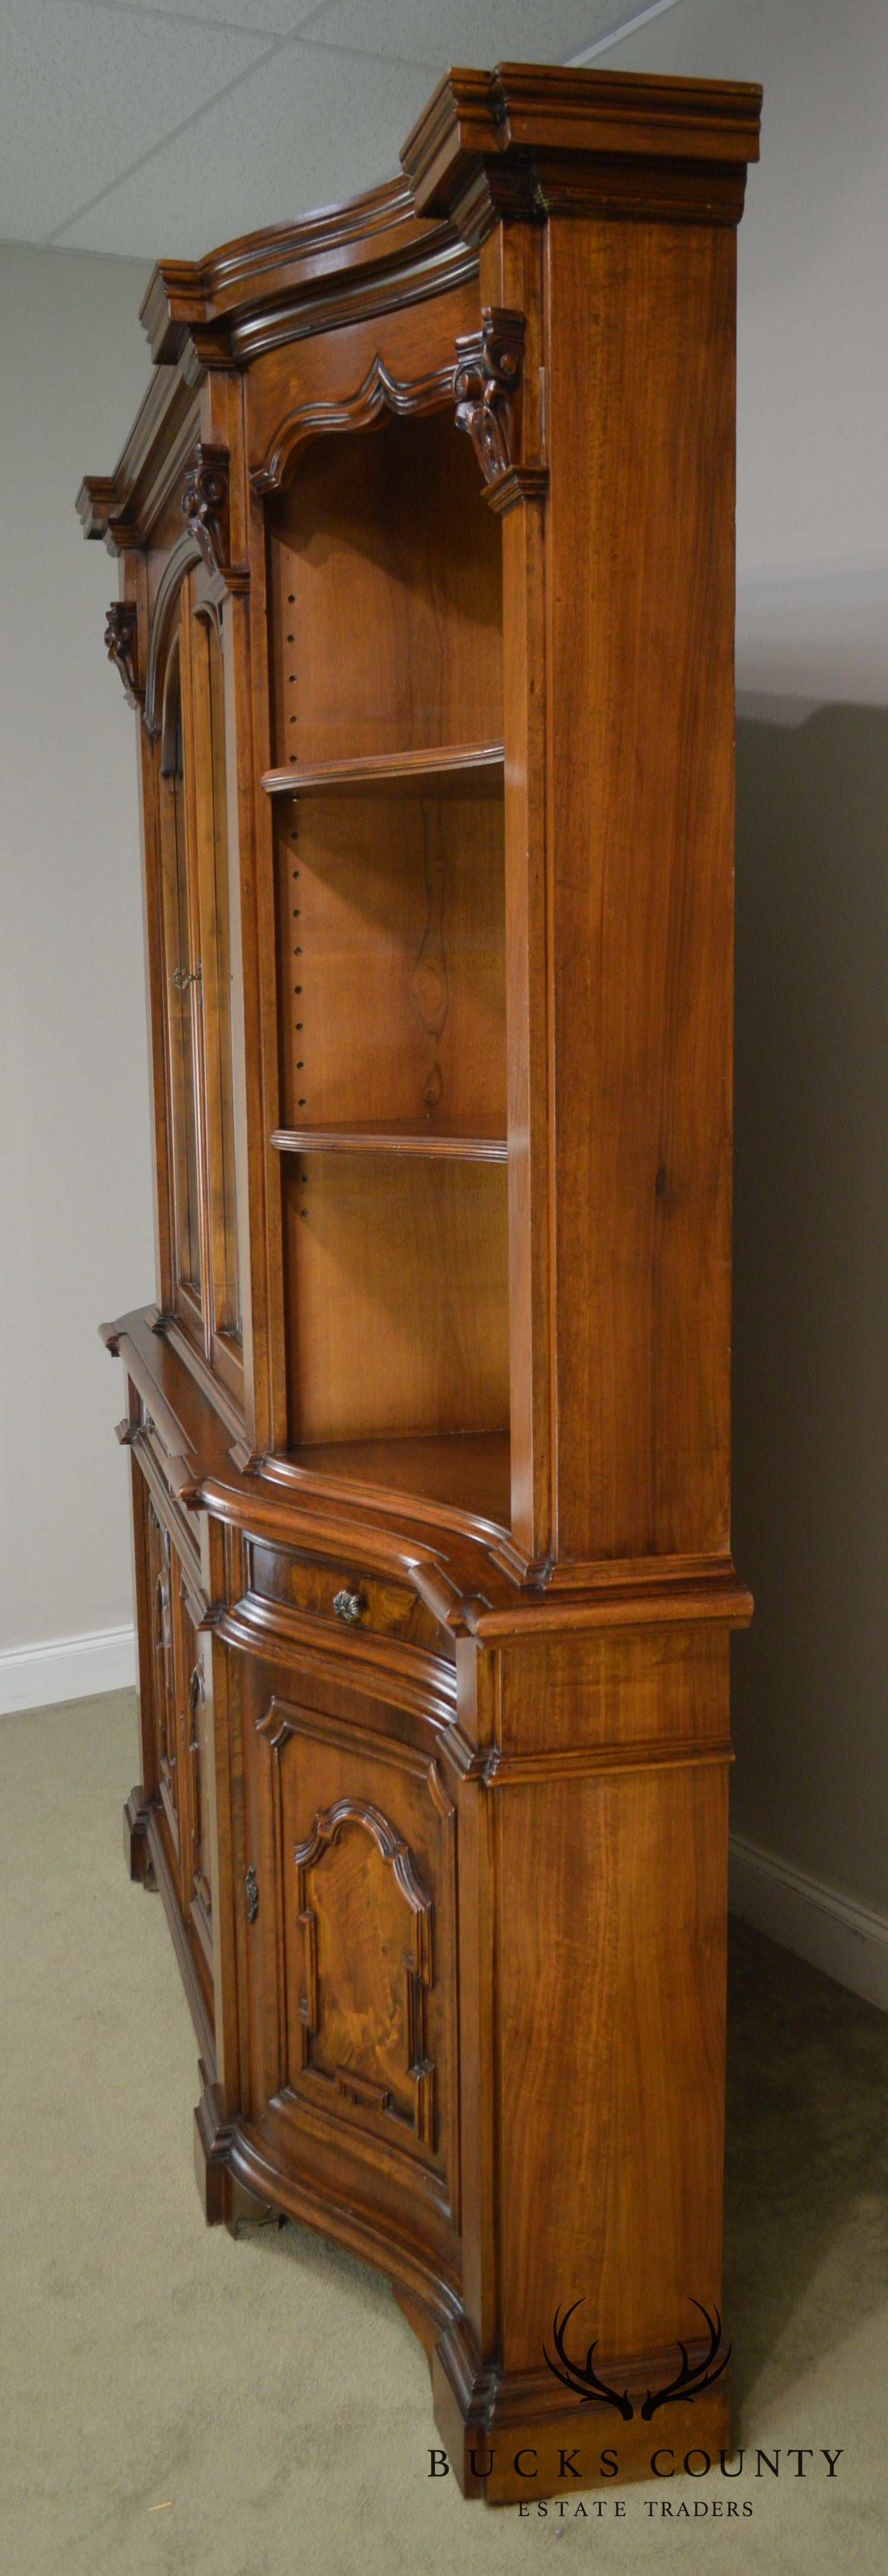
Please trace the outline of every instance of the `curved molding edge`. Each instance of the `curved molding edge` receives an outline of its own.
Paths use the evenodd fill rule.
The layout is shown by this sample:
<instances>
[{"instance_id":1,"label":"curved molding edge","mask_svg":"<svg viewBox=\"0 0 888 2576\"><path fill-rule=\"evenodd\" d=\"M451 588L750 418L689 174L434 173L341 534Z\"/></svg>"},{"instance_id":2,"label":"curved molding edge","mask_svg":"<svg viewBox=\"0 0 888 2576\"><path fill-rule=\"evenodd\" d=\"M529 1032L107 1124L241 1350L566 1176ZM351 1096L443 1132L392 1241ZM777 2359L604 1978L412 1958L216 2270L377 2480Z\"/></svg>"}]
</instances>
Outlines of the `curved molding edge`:
<instances>
[{"instance_id":1,"label":"curved molding edge","mask_svg":"<svg viewBox=\"0 0 888 2576\"><path fill-rule=\"evenodd\" d=\"M392 377L378 352L355 394L338 399L304 404L288 413L275 432L263 462L251 471L251 486L260 498L283 487L299 446L315 436L369 427L386 408L401 416L441 408L452 399L456 369L450 365L418 379L403 380Z\"/></svg>"},{"instance_id":2,"label":"curved molding edge","mask_svg":"<svg viewBox=\"0 0 888 2576\"><path fill-rule=\"evenodd\" d=\"M154 740L160 731L158 701L167 642L178 595L187 572L205 558L195 528L189 527L169 554L158 587L152 611L147 650L145 693L142 721L146 731Z\"/></svg>"}]
</instances>

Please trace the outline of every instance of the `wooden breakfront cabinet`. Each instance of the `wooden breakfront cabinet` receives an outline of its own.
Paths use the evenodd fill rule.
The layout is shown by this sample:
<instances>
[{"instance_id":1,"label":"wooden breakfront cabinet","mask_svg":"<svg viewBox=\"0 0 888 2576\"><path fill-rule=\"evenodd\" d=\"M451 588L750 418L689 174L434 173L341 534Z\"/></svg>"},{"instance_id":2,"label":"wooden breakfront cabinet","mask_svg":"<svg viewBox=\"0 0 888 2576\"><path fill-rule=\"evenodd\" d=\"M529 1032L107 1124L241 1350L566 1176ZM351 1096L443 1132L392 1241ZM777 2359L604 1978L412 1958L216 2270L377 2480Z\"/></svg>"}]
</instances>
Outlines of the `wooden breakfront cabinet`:
<instances>
[{"instance_id":1,"label":"wooden breakfront cabinet","mask_svg":"<svg viewBox=\"0 0 888 2576\"><path fill-rule=\"evenodd\" d=\"M716 2450L729 2439L720 2310L729 1631L751 1607L731 1565L728 1530L735 232L759 118L755 89L513 65L446 76L403 150L404 176L344 206L154 271L143 309L155 375L115 474L82 485L83 526L120 558L106 641L139 719L157 1187L157 1302L105 1330L124 1365L134 1520L143 1776L126 1809L130 1868L162 1895L199 2036L198 2167L210 2221L290 2214L382 2266L431 2357L436 2426L465 2491L500 2501L598 2479L646 2474L653 2448Z\"/></svg>"}]
</instances>

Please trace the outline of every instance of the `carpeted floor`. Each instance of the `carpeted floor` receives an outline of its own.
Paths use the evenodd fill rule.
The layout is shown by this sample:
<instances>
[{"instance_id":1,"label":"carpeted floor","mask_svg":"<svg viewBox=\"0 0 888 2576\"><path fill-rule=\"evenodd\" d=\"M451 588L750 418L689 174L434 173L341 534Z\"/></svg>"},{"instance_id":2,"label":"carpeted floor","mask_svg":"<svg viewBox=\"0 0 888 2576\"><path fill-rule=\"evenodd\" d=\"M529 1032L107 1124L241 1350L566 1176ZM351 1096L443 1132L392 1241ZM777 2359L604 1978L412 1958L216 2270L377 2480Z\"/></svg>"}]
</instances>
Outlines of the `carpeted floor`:
<instances>
[{"instance_id":1,"label":"carpeted floor","mask_svg":"<svg viewBox=\"0 0 888 2576\"><path fill-rule=\"evenodd\" d=\"M581 2562L632 2572L657 2563L805 2575L881 2576L888 2554L888 2470L882 2456L888 2364L888 2019L754 1934L737 1929L732 1977L726 2307L734 2342L735 2422L746 2452L740 2476L627 2488L571 2520L463 2505L452 2481L427 2477L432 2429L426 2362L382 2278L294 2226L234 2240L204 2228L192 2175L191 2122L196 2090L196 2047L159 1900L129 1886L122 1864L120 1810L136 1771L131 1697L120 1694L4 1720L0 1726L1 1889L5 1920L2 2268L5 2337L0 2565L9 2576L384 2576L493 2576L538 2562L554 2540ZM790 2446L814 2450L799 2479ZM757 2448L780 2463L755 2475ZM829 2479L823 2449L843 2454Z\"/></svg>"}]
</instances>

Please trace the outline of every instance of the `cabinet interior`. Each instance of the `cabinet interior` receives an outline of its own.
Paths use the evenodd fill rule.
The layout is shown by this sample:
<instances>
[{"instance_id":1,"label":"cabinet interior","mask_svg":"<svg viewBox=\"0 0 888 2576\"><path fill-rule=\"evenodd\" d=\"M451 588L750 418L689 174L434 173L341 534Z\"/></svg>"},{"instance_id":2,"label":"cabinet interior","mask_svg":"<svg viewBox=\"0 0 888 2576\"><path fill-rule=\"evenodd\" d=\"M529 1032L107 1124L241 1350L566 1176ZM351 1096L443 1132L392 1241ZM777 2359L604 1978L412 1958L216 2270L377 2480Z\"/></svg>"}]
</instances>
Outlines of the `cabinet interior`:
<instances>
[{"instance_id":1,"label":"cabinet interior","mask_svg":"<svg viewBox=\"0 0 888 2576\"><path fill-rule=\"evenodd\" d=\"M290 1450L336 1446L339 1472L423 1489L434 1497L507 1514L508 1396L505 933L503 830L501 534L496 518L484 507L473 452L449 412L317 439L298 455L292 480L267 511L274 768L266 781L274 812L280 1047L280 1149Z\"/></svg>"}]
</instances>

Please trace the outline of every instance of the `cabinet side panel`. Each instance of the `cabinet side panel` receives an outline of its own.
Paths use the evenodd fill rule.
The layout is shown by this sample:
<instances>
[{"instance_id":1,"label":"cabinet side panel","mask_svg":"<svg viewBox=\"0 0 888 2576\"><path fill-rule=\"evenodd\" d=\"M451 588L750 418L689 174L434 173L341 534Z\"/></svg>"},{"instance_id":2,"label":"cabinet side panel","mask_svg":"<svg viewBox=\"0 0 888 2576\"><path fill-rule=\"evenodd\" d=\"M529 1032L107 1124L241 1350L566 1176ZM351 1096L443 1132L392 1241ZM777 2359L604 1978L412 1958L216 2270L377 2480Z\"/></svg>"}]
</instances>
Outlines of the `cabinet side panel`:
<instances>
[{"instance_id":1,"label":"cabinet side panel","mask_svg":"<svg viewBox=\"0 0 888 2576\"><path fill-rule=\"evenodd\" d=\"M513 1787L502 1792L499 1901L500 2227L504 2364L507 2370L541 2370L555 2312L582 2297L576 2348L597 2339L601 2357L657 2352L696 2328L693 2300L720 2305L725 1963L726 1767L705 1763Z\"/></svg>"},{"instance_id":2,"label":"cabinet side panel","mask_svg":"<svg viewBox=\"0 0 888 2576\"><path fill-rule=\"evenodd\" d=\"M732 229L581 221L548 228L551 489L548 516L549 707L554 1010L557 1480L560 1555L570 1557L719 1550L727 1543L729 1402L733 743L734 236Z\"/></svg>"},{"instance_id":3,"label":"cabinet side panel","mask_svg":"<svg viewBox=\"0 0 888 2576\"><path fill-rule=\"evenodd\" d=\"M519 1644L505 1646L499 1657L498 1730L503 1754L580 1753L584 1748L615 1758L646 1757L651 1748L680 1750L705 1737L710 1745L727 1740L728 1639L724 1629L703 1623L691 1630L679 1625L560 1635L554 1648L551 1639L522 1638Z\"/></svg>"}]
</instances>

